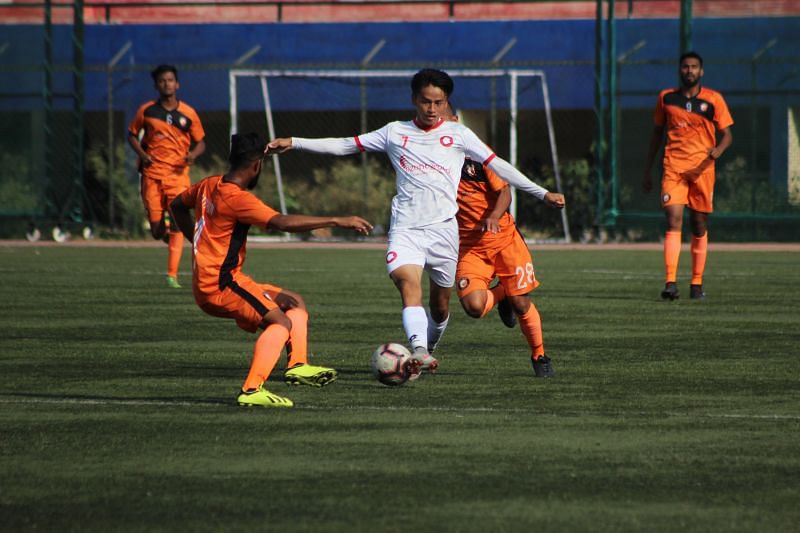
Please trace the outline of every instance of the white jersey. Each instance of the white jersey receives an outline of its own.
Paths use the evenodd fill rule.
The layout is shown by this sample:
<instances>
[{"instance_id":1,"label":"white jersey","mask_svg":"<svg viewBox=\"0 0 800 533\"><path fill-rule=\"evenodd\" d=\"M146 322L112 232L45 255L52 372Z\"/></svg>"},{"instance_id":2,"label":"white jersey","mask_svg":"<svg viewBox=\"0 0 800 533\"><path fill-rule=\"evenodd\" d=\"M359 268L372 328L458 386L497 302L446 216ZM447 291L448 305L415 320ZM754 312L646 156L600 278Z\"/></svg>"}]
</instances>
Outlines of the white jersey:
<instances>
[{"instance_id":1,"label":"white jersey","mask_svg":"<svg viewBox=\"0 0 800 533\"><path fill-rule=\"evenodd\" d=\"M414 121L400 121L392 122L377 130L351 138L308 139L293 137L292 144L295 149L340 155L355 153L359 151L386 152L396 172L396 196L392 199L391 214L391 229L423 227L445 221L455 216L458 209L456 199L462 169L466 156L493 168L501 178L541 198L547 191L536 185L515 169L506 163L497 168L489 163L502 161L469 128L457 122L440 120L436 125L426 129Z\"/></svg>"}]
</instances>

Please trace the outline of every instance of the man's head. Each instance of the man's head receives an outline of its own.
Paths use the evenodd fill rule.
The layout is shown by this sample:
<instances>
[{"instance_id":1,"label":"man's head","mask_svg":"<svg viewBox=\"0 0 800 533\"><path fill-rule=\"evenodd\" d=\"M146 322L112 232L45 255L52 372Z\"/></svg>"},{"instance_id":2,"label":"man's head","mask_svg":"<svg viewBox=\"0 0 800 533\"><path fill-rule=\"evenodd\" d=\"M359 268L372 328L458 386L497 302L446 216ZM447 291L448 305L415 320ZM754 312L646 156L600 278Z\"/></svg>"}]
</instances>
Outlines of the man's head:
<instances>
[{"instance_id":1,"label":"man's head","mask_svg":"<svg viewBox=\"0 0 800 533\"><path fill-rule=\"evenodd\" d=\"M696 52L690 51L681 55L679 61L679 72L681 83L683 87L689 89L698 85L703 75L703 58Z\"/></svg>"},{"instance_id":2,"label":"man's head","mask_svg":"<svg viewBox=\"0 0 800 533\"><path fill-rule=\"evenodd\" d=\"M447 104L448 99L453 91L454 85L451 77L445 72L434 69L422 69L414 75L411 81L412 102L417 111L417 121L425 126L432 126L437 123Z\"/></svg>"},{"instance_id":3,"label":"man's head","mask_svg":"<svg viewBox=\"0 0 800 533\"><path fill-rule=\"evenodd\" d=\"M177 71L176 66L163 64L156 67L151 73L156 89L162 97L169 97L173 96L179 87Z\"/></svg>"},{"instance_id":4,"label":"man's head","mask_svg":"<svg viewBox=\"0 0 800 533\"><path fill-rule=\"evenodd\" d=\"M244 185L250 190L254 189L258 181L262 167L265 149L267 144L263 137L257 133L252 132L241 134L234 134L231 139L231 146L229 158L230 169L243 177Z\"/></svg>"}]
</instances>

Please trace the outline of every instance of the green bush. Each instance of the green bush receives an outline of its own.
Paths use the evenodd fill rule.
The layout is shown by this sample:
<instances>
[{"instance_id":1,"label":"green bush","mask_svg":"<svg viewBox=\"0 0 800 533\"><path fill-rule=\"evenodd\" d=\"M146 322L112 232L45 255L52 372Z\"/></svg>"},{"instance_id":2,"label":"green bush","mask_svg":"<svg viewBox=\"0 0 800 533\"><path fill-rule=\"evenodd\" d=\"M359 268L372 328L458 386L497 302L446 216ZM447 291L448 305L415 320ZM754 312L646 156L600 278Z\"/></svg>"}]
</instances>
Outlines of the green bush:
<instances>
[{"instance_id":1,"label":"green bush","mask_svg":"<svg viewBox=\"0 0 800 533\"><path fill-rule=\"evenodd\" d=\"M39 207L39 193L36 186L30 181L28 160L22 155L3 151L0 155L0 211L27 212L36 211Z\"/></svg>"}]
</instances>

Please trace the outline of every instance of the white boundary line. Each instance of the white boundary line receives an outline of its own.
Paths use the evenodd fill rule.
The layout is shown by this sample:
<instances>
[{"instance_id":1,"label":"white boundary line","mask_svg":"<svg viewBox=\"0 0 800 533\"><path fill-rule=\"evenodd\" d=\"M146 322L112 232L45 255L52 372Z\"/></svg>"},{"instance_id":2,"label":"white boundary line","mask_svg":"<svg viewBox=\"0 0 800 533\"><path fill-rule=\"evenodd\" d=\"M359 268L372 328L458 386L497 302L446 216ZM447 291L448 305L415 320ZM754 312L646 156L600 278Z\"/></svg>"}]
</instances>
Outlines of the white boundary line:
<instances>
[{"instance_id":1,"label":"white boundary line","mask_svg":"<svg viewBox=\"0 0 800 533\"><path fill-rule=\"evenodd\" d=\"M322 407L318 406L296 406L295 409L311 411L329 411L333 410L354 412L365 411L379 412L383 411L404 412L423 411L453 413L516 413L559 418L569 418L581 416L593 416L597 417L622 415L627 416L660 416L692 418L712 418L758 420L800 420L800 414L769 414L765 415L732 413L722 413L718 414L706 413L698 414L674 412L636 412L614 413L570 412L559 413L551 412L534 412L529 409L515 408L480 407L446 407L426 406L420 407L392 406L353 405ZM50 398L30 396L26 397L6 396L0 395L0 405L24 404L31 405L88 405L177 407L205 407L209 408L232 407L238 408L234 401L208 400L186 401L188 400L141 399L82 398L78 397Z\"/></svg>"}]
</instances>

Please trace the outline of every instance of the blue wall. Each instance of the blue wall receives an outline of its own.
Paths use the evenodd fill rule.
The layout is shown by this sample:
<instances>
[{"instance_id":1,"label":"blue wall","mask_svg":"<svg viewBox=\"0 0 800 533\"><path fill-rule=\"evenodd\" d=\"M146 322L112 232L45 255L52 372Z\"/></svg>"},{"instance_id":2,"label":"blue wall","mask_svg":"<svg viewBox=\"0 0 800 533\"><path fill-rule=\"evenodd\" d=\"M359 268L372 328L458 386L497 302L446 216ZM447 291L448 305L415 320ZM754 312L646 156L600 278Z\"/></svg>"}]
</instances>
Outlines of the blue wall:
<instances>
[{"instance_id":1,"label":"blue wall","mask_svg":"<svg viewBox=\"0 0 800 533\"><path fill-rule=\"evenodd\" d=\"M257 44L262 50L249 60L248 65L308 67L358 63L381 38L388 41L372 63L413 69L430 64L462 64L487 61L514 36L518 42L505 57L505 62L539 62L548 75L553 105L557 108L592 108L593 97L594 20L438 23L397 23L221 25L88 25L85 32L86 100L87 110L106 110L106 74L100 69L128 40L134 44L129 54L123 58L114 77L116 107L131 106L155 95L146 69L164 61L181 66L182 97L202 111L223 110L228 108L227 65ZM746 61L771 38L779 39L757 68L757 85L772 92L770 99L797 101L800 90L800 18L764 18L760 19L696 19L694 27L694 47L706 57L706 84L723 91L735 106L737 98L748 104L750 98L738 95L752 86L751 64L732 65L734 59ZM621 69L620 90L632 94L623 100L623 105L649 108L658 89L675 83L678 32L678 20L635 20L618 20L618 50L620 54L644 39L647 44L631 59L666 63L625 66ZM0 57L2 68L11 74L0 79L0 106L4 109L39 107L42 88L43 33L41 26L2 26L2 39L11 45ZM56 26L55 31L55 62L67 68L71 63L72 51L69 26ZM314 100L294 92L272 95L276 109L314 109ZM63 68L56 76L57 106L70 108L71 74ZM407 105L407 89L388 93L384 106L396 108ZM462 106L472 91L457 84L455 97Z\"/></svg>"}]
</instances>

